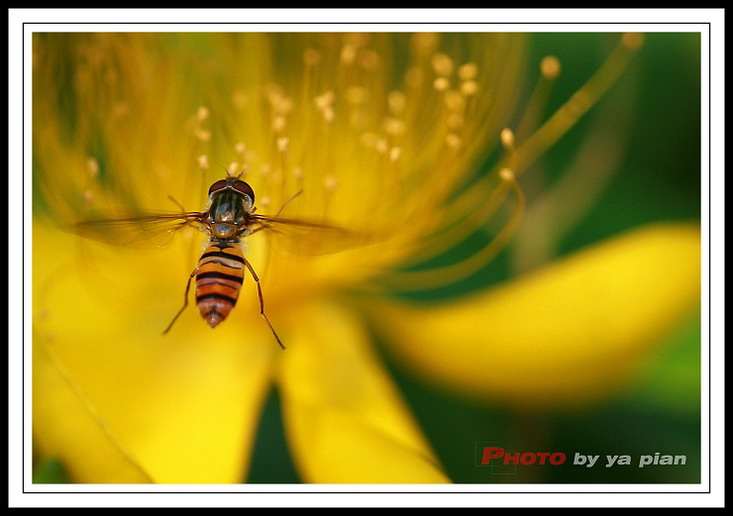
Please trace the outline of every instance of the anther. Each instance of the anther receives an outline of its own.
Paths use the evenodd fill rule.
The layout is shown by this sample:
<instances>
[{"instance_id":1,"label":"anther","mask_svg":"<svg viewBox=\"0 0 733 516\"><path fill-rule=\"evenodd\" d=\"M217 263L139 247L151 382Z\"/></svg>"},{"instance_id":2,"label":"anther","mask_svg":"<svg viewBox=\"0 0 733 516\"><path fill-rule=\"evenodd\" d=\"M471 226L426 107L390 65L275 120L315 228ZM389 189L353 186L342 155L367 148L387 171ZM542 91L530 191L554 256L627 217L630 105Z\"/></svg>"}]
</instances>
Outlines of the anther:
<instances>
[{"instance_id":1,"label":"anther","mask_svg":"<svg viewBox=\"0 0 733 516\"><path fill-rule=\"evenodd\" d=\"M246 106L247 102L247 95L241 90L235 90L232 94L231 101L234 108L240 110Z\"/></svg>"},{"instance_id":2,"label":"anther","mask_svg":"<svg viewBox=\"0 0 733 516\"><path fill-rule=\"evenodd\" d=\"M433 82L433 86L436 91L440 91L441 92L446 91L449 89L450 85L450 81L445 77L437 77Z\"/></svg>"},{"instance_id":3,"label":"anther","mask_svg":"<svg viewBox=\"0 0 733 516\"><path fill-rule=\"evenodd\" d=\"M505 149L510 150L514 149L514 134L512 130L508 128L504 128L500 134L500 138L501 142Z\"/></svg>"},{"instance_id":4,"label":"anther","mask_svg":"<svg viewBox=\"0 0 733 516\"><path fill-rule=\"evenodd\" d=\"M401 154L402 150L400 147L393 147L390 151L389 155L389 159L393 162L396 162L399 158Z\"/></svg>"},{"instance_id":5,"label":"anther","mask_svg":"<svg viewBox=\"0 0 733 516\"><path fill-rule=\"evenodd\" d=\"M403 113L405 109L406 105L406 96L403 92L395 90L388 93L387 100L388 106L391 112L396 115Z\"/></svg>"},{"instance_id":6,"label":"anther","mask_svg":"<svg viewBox=\"0 0 733 516\"><path fill-rule=\"evenodd\" d=\"M202 129L198 129L197 131L196 129L195 135L198 140L202 142L206 142L210 141L211 137L211 135L210 131Z\"/></svg>"},{"instance_id":7,"label":"anther","mask_svg":"<svg viewBox=\"0 0 733 516\"><path fill-rule=\"evenodd\" d=\"M468 63L463 64L459 67L457 73L459 78L464 81L472 80L476 78L478 74L478 66L474 63Z\"/></svg>"},{"instance_id":8,"label":"anther","mask_svg":"<svg viewBox=\"0 0 733 516\"><path fill-rule=\"evenodd\" d=\"M204 106L200 106L197 111L197 118L199 121L203 121L207 119L208 118L210 113L208 108Z\"/></svg>"},{"instance_id":9,"label":"anther","mask_svg":"<svg viewBox=\"0 0 733 516\"><path fill-rule=\"evenodd\" d=\"M395 136L396 135L403 134L405 129L405 125L403 121L399 119L393 117L389 117L384 120L383 125L384 129L387 134Z\"/></svg>"},{"instance_id":10,"label":"anther","mask_svg":"<svg viewBox=\"0 0 733 516\"><path fill-rule=\"evenodd\" d=\"M323 185L327 192L331 192L335 191L338 186L338 182L336 178L331 175L329 175L325 177L323 181Z\"/></svg>"},{"instance_id":11,"label":"anther","mask_svg":"<svg viewBox=\"0 0 733 516\"><path fill-rule=\"evenodd\" d=\"M559 75L560 71L560 63L558 59L554 56L547 56L542 59L540 66L540 70L543 76L549 79L554 79Z\"/></svg>"},{"instance_id":12,"label":"anther","mask_svg":"<svg viewBox=\"0 0 733 516\"><path fill-rule=\"evenodd\" d=\"M335 116L335 112L331 106L329 106L320 110L323 116L325 121L329 123L332 122Z\"/></svg>"},{"instance_id":13,"label":"anther","mask_svg":"<svg viewBox=\"0 0 733 516\"><path fill-rule=\"evenodd\" d=\"M320 109L322 109L330 106L334 103L335 99L335 94L332 90L328 90L322 94L315 97L314 100L314 104Z\"/></svg>"},{"instance_id":14,"label":"anther","mask_svg":"<svg viewBox=\"0 0 733 516\"><path fill-rule=\"evenodd\" d=\"M416 67L414 67L407 70L404 75L404 80L406 85L410 88L416 88L422 85L424 81L424 74L422 70Z\"/></svg>"},{"instance_id":15,"label":"anther","mask_svg":"<svg viewBox=\"0 0 733 516\"><path fill-rule=\"evenodd\" d=\"M272 125L273 131L276 133L281 133L285 128L287 124L287 121L285 117L281 115L278 115L273 118Z\"/></svg>"},{"instance_id":16,"label":"anther","mask_svg":"<svg viewBox=\"0 0 733 516\"><path fill-rule=\"evenodd\" d=\"M515 180L515 176L513 172L508 168L502 168L499 172L499 176L503 181L508 182L514 182Z\"/></svg>"},{"instance_id":17,"label":"anther","mask_svg":"<svg viewBox=\"0 0 733 516\"><path fill-rule=\"evenodd\" d=\"M366 88L359 86L352 86L347 89L345 93L345 97L347 102L352 105L357 105L362 104L366 101L368 94Z\"/></svg>"},{"instance_id":18,"label":"anther","mask_svg":"<svg viewBox=\"0 0 733 516\"><path fill-rule=\"evenodd\" d=\"M452 111L459 111L463 109L465 105L465 97L455 90L450 90L446 92L443 100L447 108Z\"/></svg>"},{"instance_id":19,"label":"anther","mask_svg":"<svg viewBox=\"0 0 733 516\"><path fill-rule=\"evenodd\" d=\"M460 137L454 133L448 133L446 136L445 141L448 146L453 149L458 149L462 146L462 141Z\"/></svg>"},{"instance_id":20,"label":"anther","mask_svg":"<svg viewBox=\"0 0 733 516\"><path fill-rule=\"evenodd\" d=\"M379 65L380 60L379 55L376 51L371 50L367 49L363 49L358 57L359 59L358 63L361 68L367 71L375 71Z\"/></svg>"},{"instance_id":21,"label":"anther","mask_svg":"<svg viewBox=\"0 0 733 516\"><path fill-rule=\"evenodd\" d=\"M374 143L374 147L377 152L381 154L385 154L387 152L388 148L388 144L385 138L380 137L376 139Z\"/></svg>"},{"instance_id":22,"label":"anther","mask_svg":"<svg viewBox=\"0 0 733 516\"><path fill-rule=\"evenodd\" d=\"M453 70L453 62L451 58L447 55L443 53L437 53L433 55L431 62L434 71L437 75L442 77L446 77L450 76Z\"/></svg>"},{"instance_id":23,"label":"anther","mask_svg":"<svg viewBox=\"0 0 733 516\"><path fill-rule=\"evenodd\" d=\"M97 177L99 173L99 165L97 160L93 157L88 157L86 161L86 166L90 176L93 177Z\"/></svg>"},{"instance_id":24,"label":"anther","mask_svg":"<svg viewBox=\"0 0 733 516\"><path fill-rule=\"evenodd\" d=\"M642 45L644 41L644 36L640 33L624 33L621 40L624 46L629 49L636 49Z\"/></svg>"},{"instance_id":25,"label":"anther","mask_svg":"<svg viewBox=\"0 0 733 516\"><path fill-rule=\"evenodd\" d=\"M320 61L321 57L320 53L316 50L311 48L307 48L303 53L303 59L306 66L313 66L317 65Z\"/></svg>"},{"instance_id":26,"label":"anther","mask_svg":"<svg viewBox=\"0 0 733 516\"><path fill-rule=\"evenodd\" d=\"M207 170L209 167L209 163L207 154L203 154L198 157L198 163L199 167L203 170Z\"/></svg>"},{"instance_id":27,"label":"anther","mask_svg":"<svg viewBox=\"0 0 733 516\"><path fill-rule=\"evenodd\" d=\"M289 140L287 137L281 137L276 140L277 147L280 153L282 153L286 152L288 146Z\"/></svg>"},{"instance_id":28,"label":"anther","mask_svg":"<svg viewBox=\"0 0 733 516\"><path fill-rule=\"evenodd\" d=\"M429 33L417 33L413 35L412 40L413 48L417 51L421 53L425 53L431 50L437 46L439 39L439 35L435 33Z\"/></svg>"},{"instance_id":29,"label":"anther","mask_svg":"<svg viewBox=\"0 0 733 516\"><path fill-rule=\"evenodd\" d=\"M340 56L341 62L347 65L350 65L354 63L356 56L356 51L357 51L355 46L351 44L347 44L342 47Z\"/></svg>"},{"instance_id":30,"label":"anther","mask_svg":"<svg viewBox=\"0 0 733 516\"><path fill-rule=\"evenodd\" d=\"M478 92L478 83L473 80L469 80L461 83L460 88L461 93L466 97L474 95Z\"/></svg>"}]
</instances>

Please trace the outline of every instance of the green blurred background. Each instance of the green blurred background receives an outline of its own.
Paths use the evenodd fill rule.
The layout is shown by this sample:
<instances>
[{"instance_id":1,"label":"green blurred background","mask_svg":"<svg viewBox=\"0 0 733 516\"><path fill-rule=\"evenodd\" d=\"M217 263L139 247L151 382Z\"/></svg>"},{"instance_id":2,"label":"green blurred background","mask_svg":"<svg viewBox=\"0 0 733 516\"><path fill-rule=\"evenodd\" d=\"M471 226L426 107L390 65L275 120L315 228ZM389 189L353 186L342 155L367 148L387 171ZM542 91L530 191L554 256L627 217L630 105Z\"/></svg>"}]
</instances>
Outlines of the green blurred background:
<instances>
[{"instance_id":1,"label":"green blurred background","mask_svg":"<svg viewBox=\"0 0 733 516\"><path fill-rule=\"evenodd\" d=\"M433 388L400 369L385 350L383 357L451 479L458 483L539 482L558 483L671 482L688 483L700 482L700 315L681 322L649 362L643 376L615 398L579 412L520 412L497 404L470 402ZM542 159L543 179L550 184L562 174L602 109L614 109L621 98L632 112L628 151L597 202L558 243L559 256L644 223L669 220L699 220L701 214L700 187L700 34L654 33L645 35L645 44L622 79L603 100ZM533 37L527 73L531 87L541 58L550 54L559 57L563 69L549 99L548 114L562 104L593 74L619 36L612 34L582 33L541 33ZM295 483L300 481L290 457L282 423L277 392L272 392L265 406L247 482L258 483ZM558 451L568 454L566 465L521 467L511 474L493 475L490 468L477 466L476 448L489 441L514 451ZM509 250L478 274L459 284L428 294L432 297L449 297L505 280L514 274ZM638 456L657 452L687 455L687 465L638 467ZM60 482L65 479L61 464L51 462L39 466L34 474L36 482ZM603 456L593 469L570 466L574 452ZM627 454L633 457L632 466L602 467L605 455ZM489 156L482 170L488 170L497 157Z\"/></svg>"}]
</instances>

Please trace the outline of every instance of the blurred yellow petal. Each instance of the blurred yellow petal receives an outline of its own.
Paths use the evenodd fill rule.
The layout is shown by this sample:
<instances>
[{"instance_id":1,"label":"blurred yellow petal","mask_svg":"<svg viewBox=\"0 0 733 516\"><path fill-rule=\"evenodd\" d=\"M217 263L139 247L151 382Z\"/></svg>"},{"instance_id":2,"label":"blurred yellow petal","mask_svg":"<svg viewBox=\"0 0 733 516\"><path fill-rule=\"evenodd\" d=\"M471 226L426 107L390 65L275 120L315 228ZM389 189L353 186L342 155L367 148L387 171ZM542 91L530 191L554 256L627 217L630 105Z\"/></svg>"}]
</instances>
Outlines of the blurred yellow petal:
<instances>
[{"instance_id":1,"label":"blurred yellow petal","mask_svg":"<svg viewBox=\"0 0 733 516\"><path fill-rule=\"evenodd\" d=\"M518 279L454 303L437 306L418 306L395 303L380 306L378 319L392 335L395 352L422 375L447 386L479 397L520 403L524 406L552 406L581 403L606 394L635 371L645 351L699 306L700 290L700 235L698 227L684 224L657 224L637 229L559 260Z\"/></svg>"},{"instance_id":2,"label":"blurred yellow petal","mask_svg":"<svg viewBox=\"0 0 733 516\"><path fill-rule=\"evenodd\" d=\"M218 329L216 335L197 317L182 317L172 333L164 337L160 333L171 317L169 300L155 302L147 289L145 296L131 299L129 293L144 287L130 282L129 288L101 290L106 283L94 281L93 274L105 272L70 266L77 239L50 231L40 224L34 227L34 284L35 310L33 410L36 450L41 458L59 458L67 467L74 482L112 482L205 483L238 482L244 478L263 398L269 385L271 357L274 350L267 330L250 332L246 339L232 325ZM152 272L165 266L166 252L148 256L146 261L128 263L129 267L148 266ZM154 307L157 303L164 307L149 316L157 320L149 325L146 317L128 318L120 314L141 313L141 307ZM53 256L54 268L40 256ZM110 263L114 271L120 271L121 264ZM181 276L181 293L186 276Z\"/></svg>"},{"instance_id":3,"label":"blurred yellow petal","mask_svg":"<svg viewBox=\"0 0 733 516\"><path fill-rule=\"evenodd\" d=\"M450 481L442 471L407 407L376 356L358 320L337 306L322 303L304 308L298 316L299 331L289 339L289 347L282 357L279 380L282 391L286 429L294 458L304 482L325 483L441 483Z\"/></svg>"}]
</instances>

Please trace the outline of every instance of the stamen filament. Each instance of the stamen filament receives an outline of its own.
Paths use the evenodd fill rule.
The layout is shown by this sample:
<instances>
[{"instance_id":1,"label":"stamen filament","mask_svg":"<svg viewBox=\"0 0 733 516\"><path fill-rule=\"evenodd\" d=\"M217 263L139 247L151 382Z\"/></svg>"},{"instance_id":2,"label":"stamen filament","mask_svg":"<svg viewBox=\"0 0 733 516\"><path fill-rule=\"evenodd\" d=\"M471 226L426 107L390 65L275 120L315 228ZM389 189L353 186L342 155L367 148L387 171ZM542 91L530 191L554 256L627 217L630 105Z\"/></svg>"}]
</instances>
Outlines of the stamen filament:
<instances>
[{"instance_id":1,"label":"stamen filament","mask_svg":"<svg viewBox=\"0 0 733 516\"><path fill-rule=\"evenodd\" d=\"M452 222L465 218L465 212L479 205L482 199L492 190L496 172L508 167L515 174L519 175L563 136L605 93L626 69L640 43L640 38L632 38L625 34L603 64L589 80L539 128L511 153L495 166L494 171L476 182L455 198L448 210L453 216Z\"/></svg>"},{"instance_id":2,"label":"stamen filament","mask_svg":"<svg viewBox=\"0 0 733 516\"><path fill-rule=\"evenodd\" d=\"M536 159L557 142L608 90L625 70L639 45L632 38L623 37L603 64L589 80L538 129L517 149L517 165L516 172L520 173L532 164Z\"/></svg>"},{"instance_id":3,"label":"stamen filament","mask_svg":"<svg viewBox=\"0 0 733 516\"><path fill-rule=\"evenodd\" d=\"M514 174L508 169L503 169L500 173L501 180L510 186L516 198L515 206L509 219L498 233L481 249L466 259L450 265L433 269L413 271L397 271L386 277L380 282L390 288L403 291L426 290L455 283L470 276L485 267L507 244L518 228L526 207L525 197L515 178Z\"/></svg>"}]
</instances>

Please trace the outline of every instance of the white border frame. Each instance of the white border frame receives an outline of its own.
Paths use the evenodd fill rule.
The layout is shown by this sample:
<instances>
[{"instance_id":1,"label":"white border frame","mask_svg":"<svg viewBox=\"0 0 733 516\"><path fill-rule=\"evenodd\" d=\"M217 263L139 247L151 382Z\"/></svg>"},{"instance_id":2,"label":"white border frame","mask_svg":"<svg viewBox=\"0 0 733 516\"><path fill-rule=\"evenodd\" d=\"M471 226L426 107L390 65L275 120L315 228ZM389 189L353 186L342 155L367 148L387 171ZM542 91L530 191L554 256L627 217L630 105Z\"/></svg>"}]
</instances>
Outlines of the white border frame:
<instances>
[{"instance_id":1,"label":"white border frame","mask_svg":"<svg viewBox=\"0 0 733 516\"><path fill-rule=\"evenodd\" d=\"M272 9L9 9L9 214L23 213L24 225L9 223L9 411L9 507L114 507L118 506L213 507L235 506L326 507L368 506L455 507L578 507L633 506L638 507L723 506L723 454L724 216L724 9ZM492 31L585 31L604 32L700 31L702 38L702 113L703 343L708 330L713 357L703 345L703 390L702 492L695 494L696 485L683 484L645 485L511 485L461 484L436 487L421 485L197 485L190 495L191 485L43 485L42 492L30 482L30 407L24 393L30 393L30 346L22 354L17 343L31 336L30 270L31 244L31 146L26 143L31 141L29 52L31 30L95 30L92 24L103 23L105 31L177 31L181 30L332 31L337 30L394 31L430 30L429 23L441 31L486 31L488 22ZM217 21L245 18L252 24L221 24ZM17 292L23 292L23 306L17 302ZM300 25L305 19L318 21ZM26 479L17 473L24 469ZM480 23L465 24L465 19ZM27 370L21 374L21 362Z\"/></svg>"}]
</instances>

